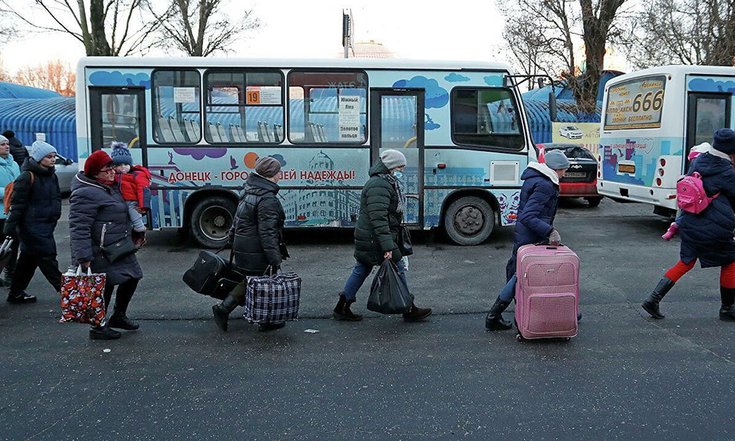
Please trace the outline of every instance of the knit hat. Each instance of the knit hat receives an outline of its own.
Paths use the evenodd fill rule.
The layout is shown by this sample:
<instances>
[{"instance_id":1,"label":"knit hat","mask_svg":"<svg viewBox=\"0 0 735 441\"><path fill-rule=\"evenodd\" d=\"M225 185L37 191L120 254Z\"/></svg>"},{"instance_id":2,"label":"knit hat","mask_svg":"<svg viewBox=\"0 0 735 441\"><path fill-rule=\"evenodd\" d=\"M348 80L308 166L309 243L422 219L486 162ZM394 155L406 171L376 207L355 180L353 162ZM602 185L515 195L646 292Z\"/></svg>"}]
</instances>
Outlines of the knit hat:
<instances>
[{"instance_id":1,"label":"knit hat","mask_svg":"<svg viewBox=\"0 0 735 441\"><path fill-rule=\"evenodd\" d=\"M273 157L267 156L258 159L255 165L255 170L257 174L261 176L266 178L270 178L274 176L279 173L281 169L281 165L279 161Z\"/></svg>"},{"instance_id":2,"label":"knit hat","mask_svg":"<svg viewBox=\"0 0 735 441\"><path fill-rule=\"evenodd\" d=\"M721 128L714 132L713 139L714 137L713 148L721 152L728 154L735 154L735 133L732 129L726 128Z\"/></svg>"},{"instance_id":3,"label":"knit hat","mask_svg":"<svg viewBox=\"0 0 735 441\"><path fill-rule=\"evenodd\" d=\"M40 162L44 157L52 153L57 153L56 148L49 144L43 141L37 140L32 145L30 155L36 162Z\"/></svg>"},{"instance_id":4,"label":"knit hat","mask_svg":"<svg viewBox=\"0 0 735 441\"><path fill-rule=\"evenodd\" d=\"M382 152L380 156L381 161L386 167L389 171L390 170L407 165L406 164L406 159L403 153L399 151L390 149Z\"/></svg>"},{"instance_id":5,"label":"knit hat","mask_svg":"<svg viewBox=\"0 0 735 441\"><path fill-rule=\"evenodd\" d=\"M2 135L3 136L9 139L15 137L15 133L14 132L10 130L7 130L3 132Z\"/></svg>"},{"instance_id":6,"label":"knit hat","mask_svg":"<svg viewBox=\"0 0 735 441\"><path fill-rule=\"evenodd\" d=\"M6 136L0 135L0 143L9 143L9 142L8 138L4 137Z\"/></svg>"},{"instance_id":7,"label":"knit hat","mask_svg":"<svg viewBox=\"0 0 735 441\"><path fill-rule=\"evenodd\" d=\"M545 162L548 167L554 170L568 169L570 166L569 160L563 152L559 150L550 150L545 153Z\"/></svg>"},{"instance_id":8,"label":"knit hat","mask_svg":"<svg viewBox=\"0 0 735 441\"><path fill-rule=\"evenodd\" d=\"M126 144L122 142L112 142L111 145L112 150L110 156L112 160L113 164L117 165L124 164L133 165L132 155Z\"/></svg>"},{"instance_id":9,"label":"knit hat","mask_svg":"<svg viewBox=\"0 0 735 441\"><path fill-rule=\"evenodd\" d=\"M112 164L112 160L108 154L102 150L98 150L93 153L89 156L85 162L84 167L84 173L87 177L94 178L99 173L101 169Z\"/></svg>"}]
</instances>

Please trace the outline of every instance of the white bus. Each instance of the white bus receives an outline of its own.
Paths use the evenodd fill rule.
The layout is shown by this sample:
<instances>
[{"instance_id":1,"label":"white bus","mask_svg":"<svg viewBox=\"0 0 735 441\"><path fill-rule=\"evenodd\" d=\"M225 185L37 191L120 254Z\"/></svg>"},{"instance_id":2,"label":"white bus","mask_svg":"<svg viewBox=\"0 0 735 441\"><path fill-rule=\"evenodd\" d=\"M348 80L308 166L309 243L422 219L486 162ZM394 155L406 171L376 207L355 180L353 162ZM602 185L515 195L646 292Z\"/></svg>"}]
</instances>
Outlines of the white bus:
<instances>
[{"instance_id":1,"label":"white bus","mask_svg":"<svg viewBox=\"0 0 735 441\"><path fill-rule=\"evenodd\" d=\"M353 227L358 213L360 190L368 178L368 169L383 149L402 149L408 160L403 184L408 198L406 222L415 228L427 229L442 226L454 242L471 246L488 239L496 224L509 225L515 221L521 183L518 175L536 155L517 84L506 64L349 59L318 60L179 58L127 58L85 57L78 64L76 111L80 164L95 150L107 148L112 140L128 142L135 161L148 167L153 175L150 228L186 228L202 246L215 247L225 242L237 202L237 193L260 156L271 156L282 162L281 195L289 227Z\"/></svg>"},{"instance_id":2,"label":"white bus","mask_svg":"<svg viewBox=\"0 0 735 441\"><path fill-rule=\"evenodd\" d=\"M733 128L735 81L735 68L714 66L662 66L623 75L610 80L606 86L604 97L599 154L598 193L615 199L653 204L655 213L670 216L676 211L676 183L688 166L687 155L693 146L703 142L711 142L715 129L726 127Z\"/></svg>"}]
</instances>

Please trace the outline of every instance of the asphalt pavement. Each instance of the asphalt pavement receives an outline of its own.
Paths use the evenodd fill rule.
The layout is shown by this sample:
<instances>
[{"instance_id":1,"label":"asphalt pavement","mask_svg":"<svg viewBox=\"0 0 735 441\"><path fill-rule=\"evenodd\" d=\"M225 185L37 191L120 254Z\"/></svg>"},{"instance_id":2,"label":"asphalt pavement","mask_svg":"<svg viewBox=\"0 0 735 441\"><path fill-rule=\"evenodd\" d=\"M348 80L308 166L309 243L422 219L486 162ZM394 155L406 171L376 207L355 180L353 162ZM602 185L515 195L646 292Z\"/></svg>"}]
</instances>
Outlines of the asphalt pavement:
<instances>
[{"instance_id":1,"label":"asphalt pavement","mask_svg":"<svg viewBox=\"0 0 735 441\"><path fill-rule=\"evenodd\" d=\"M512 246L512 228L498 229L489 242L477 247L452 246L439 234L420 234L410 264L408 281L419 305L435 308L427 322L410 324L366 311L367 286L362 289L353 310L367 317L360 323L336 322L329 317L337 295L353 264L350 232L303 230L287 233L292 257L284 268L298 272L303 278L301 318L281 330L264 333L240 318L241 308L234 311L228 333L221 333L210 319L213 300L190 291L180 279L199 251L173 232L150 232L149 246L138 254L145 273L128 315L141 322L141 329L112 342L89 341L85 324L60 324L58 299L39 272L28 290L39 297L38 304L18 306L0 302L0 439L90 439L409 440L581 440L734 439L733 414L735 324L717 320L719 269L695 269L683 278L661 304L666 320L647 319L638 305L678 256L678 241L665 242L660 239L669 222L652 214L650 207L604 200L597 210L575 201L562 204L556 223L563 239L581 258L581 310L584 315L578 336L569 342L517 342L514 331L488 333L484 329L484 316L504 282L504 267ZM69 262L68 222L58 227L59 260L65 269Z\"/></svg>"}]
</instances>

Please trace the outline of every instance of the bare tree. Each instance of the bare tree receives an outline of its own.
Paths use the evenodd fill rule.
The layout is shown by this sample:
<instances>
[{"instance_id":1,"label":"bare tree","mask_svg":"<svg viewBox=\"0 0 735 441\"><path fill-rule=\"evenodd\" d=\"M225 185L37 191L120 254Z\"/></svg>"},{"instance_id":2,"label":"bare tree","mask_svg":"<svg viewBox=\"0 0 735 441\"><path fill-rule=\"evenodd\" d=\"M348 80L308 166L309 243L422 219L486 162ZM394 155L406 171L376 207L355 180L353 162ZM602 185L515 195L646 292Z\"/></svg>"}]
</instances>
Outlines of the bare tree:
<instances>
[{"instance_id":1,"label":"bare tree","mask_svg":"<svg viewBox=\"0 0 735 441\"><path fill-rule=\"evenodd\" d=\"M60 60L55 60L36 66L27 66L19 70L13 79L15 83L41 88L53 90L65 96L73 96L75 93L75 86L76 74L68 65L64 65Z\"/></svg>"},{"instance_id":2,"label":"bare tree","mask_svg":"<svg viewBox=\"0 0 735 441\"><path fill-rule=\"evenodd\" d=\"M497 0L501 10L512 10L505 28L505 36L518 59L535 56L533 52L524 48L537 48L535 61L529 61L542 71L545 67L567 81L574 93L580 112L591 114L595 112L597 91L604 64L604 59L607 45L627 35L619 25L620 17L625 13L620 9L628 0ZM575 57L577 50L575 43L581 40L584 50L584 59L581 67ZM512 8L508 8L509 3L516 3Z\"/></svg>"},{"instance_id":3,"label":"bare tree","mask_svg":"<svg viewBox=\"0 0 735 441\"><path fill-rule=\"evenodd\" d=\"M162 13L156 13L149 3L150 10L157 18L161 24L160 38L157 43L162 47L175 48L191 56L208 56L219 51L226 51L228 47L242 32L254 30L260 28L260 22L254 15L252 10L243 9L238 13L224 12L224 0L170 0L168 9Z\"/></svg>"},{"instance_id":4,"label":"bare tree","mask_svg":"<svg viewBox=\"0 0 735 441\"><path fill-rule=\"evenodd\" d=\"M652 0L638 17L639 31L633 44L628 48L633 62L640 68L665 64L699 64L732 66L735 58L735 7L732 1L714 0Z\"/></svg>"},{"instance_id":5,"label":"bare tree","mask_svg":"<svg viewBox=\"0 0 735 441\"><path fill-rule=\"evenodd\" d=\"M60 32L69 34L83 44L87 55L92 56L123 56L146 51L151 36L160 26L159 21L144 18L142 4L148 0L32 0L31 13L27 14L20 10L18 0L0 0L0 4L22 22L37 29ZM48 19L45 23L40 17Z\"/></svg>"}]
</instances>

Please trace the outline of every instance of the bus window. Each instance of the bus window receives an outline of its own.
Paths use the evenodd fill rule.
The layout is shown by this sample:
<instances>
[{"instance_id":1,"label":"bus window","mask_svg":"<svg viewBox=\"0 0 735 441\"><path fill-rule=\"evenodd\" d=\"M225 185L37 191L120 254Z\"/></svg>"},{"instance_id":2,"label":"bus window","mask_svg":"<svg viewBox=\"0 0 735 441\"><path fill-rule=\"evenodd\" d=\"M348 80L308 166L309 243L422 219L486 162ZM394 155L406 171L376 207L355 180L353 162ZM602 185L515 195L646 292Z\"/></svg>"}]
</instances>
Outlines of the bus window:
<instances>
[{"instance_id":1,"label":"bus window","mask_svg":"<svg viewBox=\"0 0 735 441\"><path fill-rule=\"evenodd\" d=\"M208 143L279 143L283 141L283 122L284 118L283 99L283 78L280 71L265 72L261 71L222 72L209 70L204 77L207 90L207 96L204 127L205 139Z\"/></svg>"},{"instance_id":2,"label":"bus window","mask_svg":"<svg viewBox=\"0 0 735 441\"><path fill-rule=\"evenodd\" d=\"M452 92L452 136L457 144L485 147L495 147L520 150L525 146L512 93L509 89L489 88L478 89L458 88Z\"/></svg>"},{"instance_id":3,"label":"bus window","mask_svg":"<svg viewBox=\"0 0 735 441\"><path fill-rule=\"evenodd\" d=\"M728 107L732 95L703 94L693 93L689 97L689 103L690 107L689 112L689 128L690 132L688 138L687 148L706 142L711 142L714 131L720 128L729 127L729 119L730 111Z\"/></svg>"},{"instance_id":4,"label":"bus window","mask_svg":"<svg viewBox=\"0 0 735 441\"><path fill-rule=\"evenodd\" d=\"M154 141L160 144L172 143L181 144L197 144L201 138L200 127L200 79L199 72L195 70L156 70L152 76L152 97L154 110L152 117Z\"/></svg>"},{"instance_id":5,"label":"bus window","mask_svg":"<svg viewBox=\"0 0 735 441\"><path fill-rule=\"evenodd\" d=\"M362 72L310 72L292 71L289 75L289 139L293 144L308 143L364 143L367 139L366 133L367 117L367 91L368 83L366 74Z\"/></svg>"}]
</instances>

